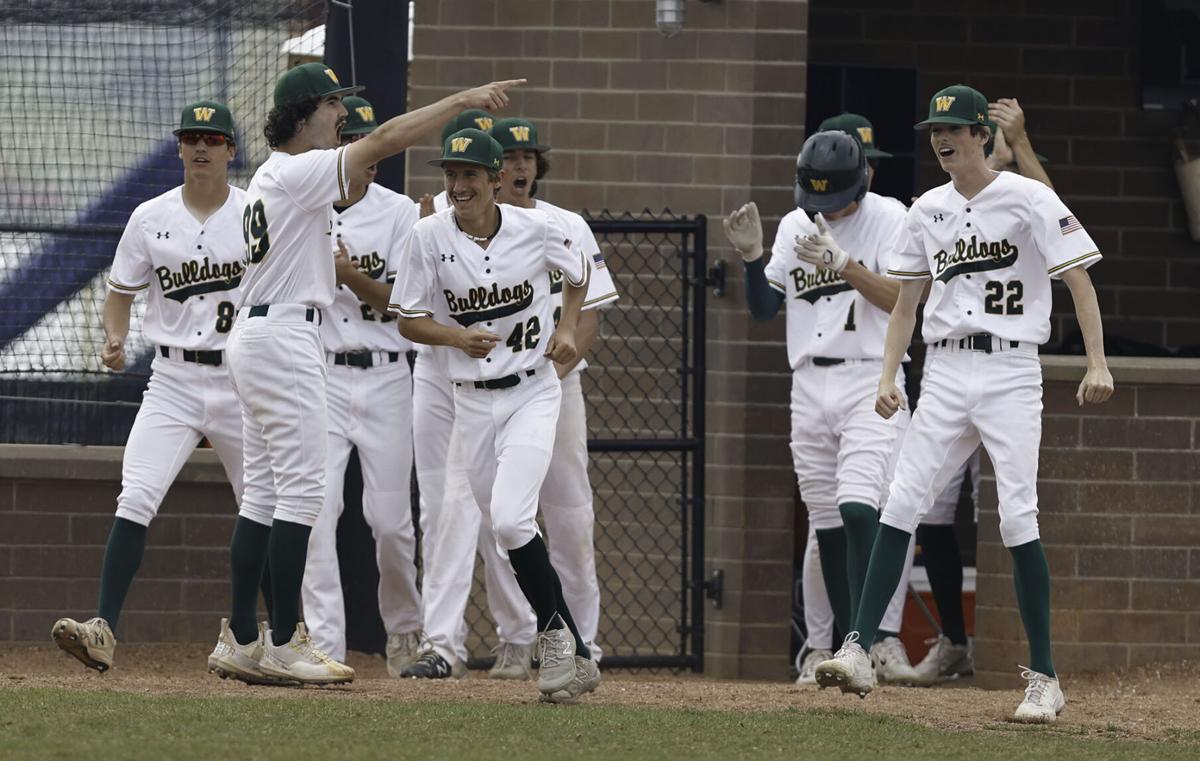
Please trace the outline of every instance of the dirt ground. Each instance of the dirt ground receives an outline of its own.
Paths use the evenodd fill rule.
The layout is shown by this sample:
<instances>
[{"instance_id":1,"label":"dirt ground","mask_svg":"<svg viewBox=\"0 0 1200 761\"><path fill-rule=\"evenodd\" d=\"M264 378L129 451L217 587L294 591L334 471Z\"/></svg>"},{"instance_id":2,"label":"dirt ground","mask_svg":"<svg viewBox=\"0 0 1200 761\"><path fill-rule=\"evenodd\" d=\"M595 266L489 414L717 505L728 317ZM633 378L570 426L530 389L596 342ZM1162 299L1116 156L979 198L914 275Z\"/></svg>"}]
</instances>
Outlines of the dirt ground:
<instances>
[{"instance_id":1,"label":"dirt ground","mask_svg":"<svg viewBox=\"0 0 1200 761\"><path fill-rule=\"evenodd\" d=\"M252 687L217 678L204 670L208 648L198 645L154 645L121 647L113 671L100 676L52 646L0 646L0 689L50 687L160 695L214 696L225 695L350 700L535 703L538 695L532 683L488 681L480 671L461 681L390 680L381 658L351 652L349 663L357 670L357 680L347 688L286 688ZM1016 691L986 691L971 687L969 679L934 689L881 687L864 700L835 692L780 683L718 681L692 675L646 675L638 672L611 671L597 692L586 699L587 704L727 711L762 711L836 709L888 715L947 731L1012 730L1018 727L1006 722L1021 697ZM1179 664L1100 677L1092 676L1063 679L1068 705L1054 730L1078 736L1151 740L1194 739L1200 731L1200 666Z\"/></svg>"}]
</instances>

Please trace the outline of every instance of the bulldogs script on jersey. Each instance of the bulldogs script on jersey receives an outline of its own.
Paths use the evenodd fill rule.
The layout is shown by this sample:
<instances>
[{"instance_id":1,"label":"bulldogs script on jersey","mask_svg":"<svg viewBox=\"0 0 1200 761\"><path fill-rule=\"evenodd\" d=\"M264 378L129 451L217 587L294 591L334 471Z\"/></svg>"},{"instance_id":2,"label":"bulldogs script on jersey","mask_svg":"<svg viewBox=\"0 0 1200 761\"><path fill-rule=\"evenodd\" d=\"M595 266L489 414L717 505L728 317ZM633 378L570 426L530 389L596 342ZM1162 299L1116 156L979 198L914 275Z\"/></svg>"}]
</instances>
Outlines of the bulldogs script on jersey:
<instances>
[{"instance_id":1,"label":"bulldogs script on jersey","mask_svg":"<svg viewBox=\"0 0 1200 761\"><path fill-rule=\"evenodd\" d=\"M501 340L485 359L474 359L456 348L433 346L450 379L461 382L496 378L546 364L545 347L554 329L550 272L560 269L570 285L584 285L590 269L577 245L567 238L552 217L542 211L499 205L502 226L485 251L459 230L451 208L425 218L416 224L388 307L403 317L431 317L443 324L483 328L501 336Z\"/></svg>"},{"instance_id":2,"label":"bulldogs script on jersey","mask_svg":"<svg viewBox=\"0 0 1200 761\"><path fill-rule=\"evenodd\" d=\"M133 212L118 245L108 283L111 291L132 296L146 290L148 299L143 328L146 339L155 344L193 350L222 350L234 319L244 272L245 251L240 228L246 193L230 185L227 201L203 222L198 221L183 203L181 186L140 204Z\"/></svg>"},{"instance_id":3,"label":"bulldogs script on jersey","mask_svg":"<svg viewBox=\"0 0 1200 761\"><path fill-rule=\"evenodd\" d=\"M380 282L393 283L405 248L413 227L419 218L419 209L408 197L372 182L368 187L364 197L350 207L340 210L335 208L333 242L335 252L338 239L344 243L353 262L361 272ZM338 285L333 303L326 309L321 326L322 340L327 351L340 352L364 350L408 351L413 345L400 335L393 315L380 313L358 298L348 286Z\"/></svg>"},{"instance_id":4,"label":"bulldogs script on jersey","mask_svg":"<svg viewBox=\"0 0 1200 761\"><path fill-rule=\"evenodd\" d=\"M795 209L781 220L765 273L771 286L785 295L787 315L787 338L789 362L795 369L813 356L837 358L866 358L881 359L889 315L871 303L836 272L819 268L799 258L793 251L796 237L817 233L817 228L803 210ZM883 275L892 252L903 234L906 209L897 200L867 192L854 213L845 218L827 221L830 231L840 246L867 269Z\"/></svg>"},{"instance_id":5,"label":"bulldogs script on jersey","mask_svg":"<svg viewBox=\"0 0 1200 761\"><path fill-rule=\"evenodd\" d=\"M344 164L344 148L329 150L312 150L295 156L275 150L255 173L246 193L246 204L243 214L243 232L247 270L243 280L243 305L302 304L324 308L333 302L336 279L331 250L332 202L346 199L350 190Z\"/></svg>"},{"instance_id":6,"label":"bulldogs script on jersey","mask_svg":"<svg viewBox=\"0 0 1200 761\"><path fill-rule=\"evenodd\" d=\"M923 338L927 343L982 332L1013 341L1043 344L1050 336L1051 278L1077 266L1089 267L1102 257L1096 245L1058 196L1042 183L1004 171L970 201L962 197L951 182L925 193L909 211L905 234L887 273L899 279L933 279L932 289L924 312Z\"/></svg>"}]
</instances>

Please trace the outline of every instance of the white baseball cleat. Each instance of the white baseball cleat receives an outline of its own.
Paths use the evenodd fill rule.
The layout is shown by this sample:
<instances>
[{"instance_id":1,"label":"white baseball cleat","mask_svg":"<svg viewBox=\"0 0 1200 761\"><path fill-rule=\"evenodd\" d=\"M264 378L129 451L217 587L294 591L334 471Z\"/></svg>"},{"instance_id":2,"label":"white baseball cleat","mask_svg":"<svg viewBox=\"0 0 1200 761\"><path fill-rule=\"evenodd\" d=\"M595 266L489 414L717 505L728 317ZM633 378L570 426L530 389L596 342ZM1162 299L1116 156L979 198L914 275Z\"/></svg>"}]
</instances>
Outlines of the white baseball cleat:
<instances>
[{"instance_id":1,"label":"white baseball cleat","mask_svg":"<svg viewBox=\"0 0 1200 761\"><path fill-rule=\"evenodd\" d=\"M1066 701L1057 678L1053 678L1022 666L1021 676L1028 681L1024 699L1014 713L1014 721L1028 723L1053 723L1064 708Z\"/></svg>"},{"instance_id":2,"label":"white baseball cleat","mask_svg":"<svg viewBox=\"0 0 1200 761\"><path fill-rule=\"evenodd\" d=\"M816 671L818 664L833 657L832 650L822 648L810 650L805 656L801 662L799 674L795 684L803 686L817 686Z\"/></svg>"},{"instance_id":3,"label":"white baseball cleat","mask_svg":"<svg viewBox=\"0 0 1200 761\"><path fill-rule=\"evenodd\" d=\"M502 642L491 651L496 655L495 663L486 676L492 679L519 680L529 680L532 675L531 665L532 647L519 645L507 642Z\"/></svg>"},{"instance_id":4,"label":"white baseball cleat","mask_svg":"<svg viewBox=\"0 0 1200 761\"><path fill-rule=\"evenodd\" d=\"M868 654L858 643L860 634L855 631L847 635L842 646L832 658L817 665L816 678L819 687L837 687L844 693L854 693L863 698L875 687L876 681L875 672Z\"/></svg>"},{"instance_id":5,"label":"white baseball cleat","mask_svg":"<svg viewBox=\"0 0 1200 761\"><path fill-rule=\"evenodd\" d=\"M549 695L565 688L575 677L575 645L573 635L560 616L555 615L547 629L538 634L536 643L539 665L538 688L541 693ZM561 628L549 628L557 621Z\"/></svg>"},{"instance_id":6,"label":"white baseball cleat","mask_svg":"<svg viewBox=\"0 0 1200 761\"><path fill-rule=\"evenodd\" d=\"M264 675L297 682L301 684L323 685L348 683L353 681L355 674L353 669L332 659L313 644L304 622L298 622L291 640L280 646L273 645L269 629L264 632L262 657L259 664Z\"/></svg>"},{"instance_id":7,"label":"white baseball cleat","mask_svg":"<svg viewBox=\"0 0 1200 761\"><path fill-rule=\"evenodd\" d=\"M598 687L601 681L601 673L597 664L590 659L579 656L574 656L575 672L573 679L561 690L551 693L543 693L539 696L542 702L564 703L573 702L582 695L593 691Z\"/></svg>"},{"instance_id":8,"label":"white baseball cleat","mask_svg":"<svg viewBox=\"0 0 1200 761\"><path fill-rule=\"evenodd\" d=\"M115 638L107 621L99 616L80 623L70 618L60 618L52 628L52 638L60 648L80 661L85 665L102 673L106 672L112 665L115 646Z\"/></svg>"},{"instance_id":9,"label":"white baseball cleat","mask_svg":"<svg viewBox=\"0 0 1200 761\"><path fill-rule=\"evenodd\" d=\"M916 684L927 686L941 681L974 674L973 659L970 645L957 645L944 635L939 635L935 638L925 642L931 646L925 657L914 667L917 677Z\"/></svg>"},{"instance_id":10,"label":"white baseball cleat","mask_svg":"<svg viewBox=\"0 0 1200 761\"><path fill-rule=\"evenodd\" d=\"M918 674L909 661L906 650L902 642L896 637L887 637L871 646L870 655L876 670L876 676L880 681L893 684L910 685L916 684L919 680Z\"/></svg>"},{"instance_id":11,"label":"white baseball cleat","mask_svg":"<svg viewBox=\"0 0 1200 761\"><path fill-rule=\"evenodd\" d=\"M228 619L222 617L220 632L216 645L207 660L208 671L217 675L224 679L233 678L249 684L278 686L291 683L291 680L278 679L264 674L259 664L263 650L265 623L259 623L257 640L246 645L239 644L228 626Z\"/></svg>"},{"instance_id":12,"label":"white baseball cleat","mask_svg":"<svg viewBox=\"0 0 1200 761\"><path fill-rule=\"evenodd\" d=\"M400 678L404 669L416 661L422 639L421 634L417 629L409 632L392 634L388 637L385 650L387 671L392 678Z\"/></svg>"}]
</instances>

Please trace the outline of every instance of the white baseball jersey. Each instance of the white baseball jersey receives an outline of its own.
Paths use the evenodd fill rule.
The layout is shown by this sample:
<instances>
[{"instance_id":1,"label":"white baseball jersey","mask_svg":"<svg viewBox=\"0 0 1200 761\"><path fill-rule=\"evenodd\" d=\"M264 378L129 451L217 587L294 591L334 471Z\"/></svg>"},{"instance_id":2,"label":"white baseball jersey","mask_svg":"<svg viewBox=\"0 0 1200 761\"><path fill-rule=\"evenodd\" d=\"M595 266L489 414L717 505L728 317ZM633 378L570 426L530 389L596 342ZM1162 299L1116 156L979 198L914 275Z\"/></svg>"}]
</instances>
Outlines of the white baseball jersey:
<instances>
[{"instance_id":1,"label":"white baseball jersey","mask_svg":"<svg viewBox=\"0 0 1200 761\"><path fill-rule=\"evenodd\" d=\"M155 344L194 350L222 350L234 319L244 273L245 250L241 230L245 193L232 185L225 203L201 223L184 205L181 186L140 204L133 212L117 247L107 286L114 292L131 296L146 290L148 302L143 324L146 339Z\"/></svg>"},{"instance_id":2,"label":"white baseball jersey","mask_svg":"<svg viewBox=\"0 0 1200 761\"><path fill-rule=\"evenodd\" d=\"M794 251L796 238L819 232L802 209L795 209L781 220L765 273L770 285L785 296L787 315L787 339L789 362L794 369L813 357L882 359L889 314L871 303L838 273L817 267L799 258ZM843 250L869 270L883 275L892 252L903 234L906 210L899 201L867 192L856 211L847 217L827 221L831 233Z\"/></svg>"},{"instance_id":3,"label":"white baseball jersey","mask_svg":"<svg viewBox=\"0 0 1200 761\"><path fill-rule=\"evenodd\" d=\"M243 284L243 304L247 306L277 304L304 304L324 309L333 302L336 280L331 248L332 202L347 199L349 191L344 162L344 148L326 150L311 150L296 156L275 150L255 173L247 190L243 227L248 265Z\"/></svg>"},{"instance_id":4,"label":"white baseball jersey","mask_svg":"<svg viewBox=\"0 0 1200 761\"><path fill-rule=\"evenodd\" d=\"M442 346L433 347L452 380L460 382L491 379L542 366L550 361L542 355L554 328L550 273L560 269L569 284L584 286L590 269L578 246L566 237L552 217L543 211L500 204L501 227L485 251L460 230L451 209L423 218L414 227L388 307L403 317L431 317L440 322L465 327L478 326L501 336L501 340L485 359L473 359L460 350Z\"/></svg>"},{"instance_id":5,"label":"white baseball jersey","mask_svg":"<svg viewBox=\"0 0 1200 761\"><path fill-rule=\"evenodd\" d=\"M448 195L444 189L433 197L433 204L435 212L440 212L450 207L451 205L449 201Z\"/></svg>"},{"instance_id":6,"label":"white baseball jersey","mask_svg":"<svg viewBox=\"0 0 1200 761\"><path fill-rule=\"evenodd\" d=\"M924 194L909 211L906 232L890 264L888 275L899 279L933 279L931 292L924 311L923 339L928 343L985 332L1006 340L1043 344L1050 336L1051 278L1077 266L1089 267L1102 257L1095 243L1054 192L1041 183L1011 172L1002 172L971 200L964 199L950 182Z\"/></svg>"},{"instance_id":7,"label":"white baseball jersey","mask_svg":"<svg viewBox=\"0 0 1200 761\"><path fill-rule=\"evenodd\" d=\"M348 250L351 260L361 272L380 282L394 282L404 248L412 229L419 217L419 208L409 198L372 182L364 197L348 208L334 210L333 242L335 252L337 240L341 240ZM401 336L394 315L380 313L358 298L348 286L338 285L333 303L325 309L321 326L322 339L327 351L338 352L367 350L394 351L408 351L413 345Z\"/></svg>"},{"instance_id":8,"label":"white baseball jersey","mask_svg":"<svg viewBox=\"0 0 1200 761\"><path fill-rule=\"evenodd\" d=\"M581 215L541 200L535 200L536 208L550 213L591 266L591 274L582 310L594 309L615 302L618 298L615 285L591 229ZM562 307L562 272L550 273L552 294L554 301L554 325L557 326ZM581 372L587 367L586 359L582 359L571 369L570 374Z\"/></svg>"}]
</instances>

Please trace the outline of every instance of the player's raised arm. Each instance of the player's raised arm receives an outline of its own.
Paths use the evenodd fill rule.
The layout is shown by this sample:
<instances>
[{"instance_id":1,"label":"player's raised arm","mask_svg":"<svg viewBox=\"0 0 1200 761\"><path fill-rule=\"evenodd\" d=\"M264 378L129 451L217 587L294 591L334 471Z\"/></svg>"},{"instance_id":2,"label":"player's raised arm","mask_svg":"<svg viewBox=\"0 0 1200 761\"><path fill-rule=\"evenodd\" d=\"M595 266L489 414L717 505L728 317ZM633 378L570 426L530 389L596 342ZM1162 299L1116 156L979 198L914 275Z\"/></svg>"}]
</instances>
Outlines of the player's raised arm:
<instances>
[{"instance_id":1,"label":"player's raised arm","mask_svg":"<svg viewBox=\"0 0 1200 761\"><path fill-rule=\"evenodd\" d=\"M384 159L400 153L417 142L426 134L440 127L449 119L465 109L475 108L497 110L508 104L508 89L526 83L524 79L498 81L454 94L432 104L389 119L368 136L346 148L346 164L348 175L354 178L363 169Z\"/></svg>"}]
</instances>

